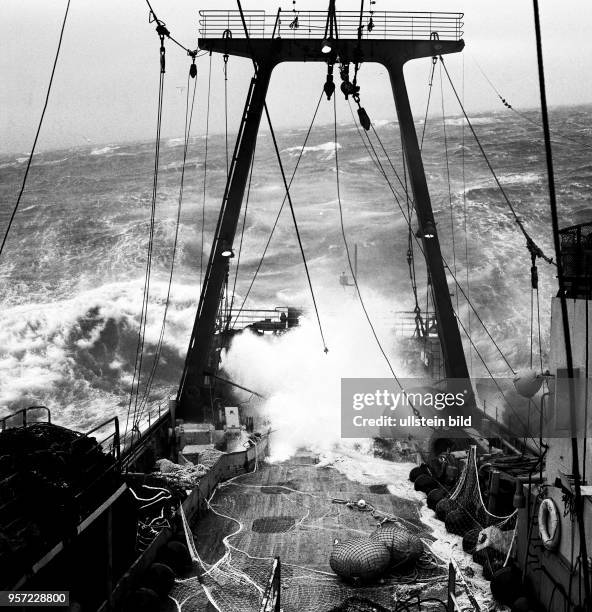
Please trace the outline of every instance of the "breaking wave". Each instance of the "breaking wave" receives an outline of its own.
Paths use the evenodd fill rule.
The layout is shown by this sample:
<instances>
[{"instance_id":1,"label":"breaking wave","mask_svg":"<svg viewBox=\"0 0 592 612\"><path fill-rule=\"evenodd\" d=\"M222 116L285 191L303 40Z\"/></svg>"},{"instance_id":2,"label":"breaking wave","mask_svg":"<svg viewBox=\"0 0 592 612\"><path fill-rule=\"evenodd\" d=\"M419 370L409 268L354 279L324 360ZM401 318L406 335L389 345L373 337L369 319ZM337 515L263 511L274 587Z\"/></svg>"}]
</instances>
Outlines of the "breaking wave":
<instances>
[{"instance_id":1,"label":"breaking wave","mask_svg":"<svg viewBox=\"0 0 592 612\"><path fill-rule=\"evenodd\" d=\"M50 405L56 422L81 428L126 409L135 356L148 236L154 143L142 142L44 152L34 159L25 196L0 265L0 406L8 412L29 404ZM468 271L472 301L515 370L528 364L530 258L523 239L476 146L459 118L447 119L452 203L450 207L446 172L442 172L442 122L428 120L424 145L424 161L443 254L463 282ZM283 378L296 380L303 391L323 372L329 378L349 368L363 345L368 347L368 363L381 368L368 341L369 330L350 289L339 286L340 274L348 271L336 197L333 125L315 127L315 143L307 147L290 191L330 350L328 359L319 350L318 331L310 320L269 354L245 336L229 353L227 365L231 374L256 386L266 384L251 350ZM344 223L350 249L358 245L358 278L364 294L374 296L375 309L389 353L397 353L390 331L394 309L414 309L406 260L408 229L390 190L368 156L353 125L339 127L340 176ZM164 347L153 396L159 398L178 385L205 266L226 180L224 136L210 136L205 208L205 243L201 245L203 139L192 138L188 154L192 171L186 174L176 267ZM513 113L477 116L473 121L502 183L533 238L548 255L552 250L546 202L544 153L539 134ZM240 306L257 268L285 193L269 139L262 137L256 155L239 268L235 306ZM161 152L161 173L157 201L152 284L146 340L148 369L159 335L167 283L177 207L182 139L170 139ZM289 209L286 205L245 307L310 306L310 295ZM562 201L562 226L590 220L588 193L592 187L592 165L574 143L554 150L558 193ZM21 152L0 159L0 200L14 202L27 157ZM552 268L539 265L544 357L548 350L549 303L557 288ZM554 111L555 136L575 134L590 120L590 109ZM505 365L480 326L471 321L475 344L495 374L506 375ZM381 128L381 136L403 181L398 124L389 122ZM290 400L280 387L272 387L272 410L279 414L284 400L299 411L306 398L296 393ZM305 129L281 133L291 165L299 153ZM468 309L452 281L453 303L459 294L459 317L468 324ZM425 269L416 250L418 282L425 292ZM324 402L333 405L332 383L327 383ZM8 207L0 207L0 227L7 222ZM238 256L232 262L229 278L233 286ZM473 351L474 375L480 375L480 363ZM242 372L245 359L255 367L253 372ZM347 314L340 311L341 301L353 307ZM452 249L451 222L457 239Z\"/></svg>"},{"instance_id":2,"label":"breaking wave","mask_svg":"<svg viewBox=\"0 0 592 612\"><path fill-rule=\"evenodd\" d=\"M110 145L100 148L96 148L92 150L91 149L90 155L96 156L101 155L105 155L115 151L121 147L118 146Z\"/></svg>"},{"instance_id":3,"label":"breaking wave","mask_svg":"<svg viewBox=\"0 0 592 612\"><path fill-rule=\"evenodd\" d=\"M29 405L46 405L58 413L62 422L79 428L81 423L90 424L91 418L83 417L87 411L90 415L105 414L126 402L129 395L137 347L142 282L138 281L104 285L71 298L54 302L24 304L5 309L0 330L0 406L13 411ZM162 352L152 400L162 397L183 366L185 341L195 307L195 287L181 286L173 292L167 320L168 330ZM145 340L145 372L149 371L159 336L164 307L163 300L166 289L165 283L156 283L150 305Z\"/></svg>"},{"instance_id":4,"label":"breaking wave","mask_svg":"<svg viewBox=\"0 0 592 612\"><path fill-rule=\"evenodd\" d=\"M330 141L319 145L307 146L303 148L299 146L290 147L283 150L283 151L295 156L300 155L300 151L302 150L303 157L309 153L319 152L327 154L320 159L324 160L329 160L333 158L335 154L335 145L333 141ZM341 149L342 145L337 142L337 149Z\"/></svg>"}]
</instances>

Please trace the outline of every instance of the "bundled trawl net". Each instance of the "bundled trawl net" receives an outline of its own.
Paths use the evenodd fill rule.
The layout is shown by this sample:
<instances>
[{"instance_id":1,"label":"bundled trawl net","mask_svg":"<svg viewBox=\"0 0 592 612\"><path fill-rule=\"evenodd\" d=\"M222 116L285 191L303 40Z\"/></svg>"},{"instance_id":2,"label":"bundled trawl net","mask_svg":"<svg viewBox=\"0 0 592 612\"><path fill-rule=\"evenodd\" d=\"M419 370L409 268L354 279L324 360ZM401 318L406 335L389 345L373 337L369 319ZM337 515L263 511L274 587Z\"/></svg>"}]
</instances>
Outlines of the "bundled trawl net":
<instances>
[{"instance_id":1,"label":"bundled trawl net","mask_svg":"<svg viewBox=\"0 0 592 612\"><path fill-rule=\"evenodd\" d=\"M390 496L386 487L373 489L353 482L332 468L316 467L313 463L264 464L256 473L244 474L221 484L209 502L208 528L221 529L219 537L224 546L224 553L216 562L208 563L203 559L209 554L203 542L196 547L193 534L183 516L186 539L194 564L193 576L185 580L178 580L171 595L179 611L202 610L208 605L221 612L239 612L260 611L275 557L281 557L281 606L285 611L314 612L330 612L356 598L378 609L392 607L397 589L403 585L419 583L441 589L448 566L432 556L428 549L415 558L412 566L397 568L370 582L346 582L331 569L329 560L336 541L370 537L380 524L399 524L421 538L429 538L429 529L419 521L417 503ZM367 499L362 506L332 497L336 492L348 499Z\"/></svg>"},{"instance_id":2,"label":"bundled trawl net","mask_svg":"<svg viewBox=\"0 0 592 612\"><path fill-rule=\"evenodd\" d=\"M496 570L507 564L514 540L517 520L517 511L504 517L491 513L484 504L481 488L483 484L477 464L476 447L472 446L469 451L464 468L452 492L446 497L437 503L435 508L437 517L445 522L446 530L463 537L463 550L473 555L474 560L483 566L483 575L489 579Z\"/></svg>"}]
</instances>

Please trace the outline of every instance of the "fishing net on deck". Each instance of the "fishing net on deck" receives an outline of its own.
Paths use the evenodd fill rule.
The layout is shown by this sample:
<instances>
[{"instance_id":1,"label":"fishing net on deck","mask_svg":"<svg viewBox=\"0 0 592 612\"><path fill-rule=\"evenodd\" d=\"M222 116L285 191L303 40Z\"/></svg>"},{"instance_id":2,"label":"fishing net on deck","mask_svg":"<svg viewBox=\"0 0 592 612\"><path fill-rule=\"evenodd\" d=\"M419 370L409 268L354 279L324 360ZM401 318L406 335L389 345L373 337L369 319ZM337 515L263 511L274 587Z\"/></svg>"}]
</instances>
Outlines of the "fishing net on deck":
<instances>
[{"instance_id":1,"label":"fishing net on deck","mask_svg":"<svg viewBox=\"0 0 592 612\"><path fill-rule=\"evenodd\" d=\"M507 564L515 538L517 519L517 511L504 516L491 513L484 503L482 491L485 481L481 476L477 465L476 446L471 446L463 470L454 488L449 495L437 503L435 507L436 516L444 522L447 531L463 538L463 551L473 555L473 560L482 566L484 576L489 579L494 572Z\"/></svg>"},{"instance_id":2,"label":"fishing net on deck","mask_svg":"<svg viewBox=\"0 0 592 612\"><path fill-rule=\"evenodd\" d=\"M208 506L219 522L225 522L227 535L223 538L225 552L217 562L207 563L199 553L185 520L186 537L195 565L194 577L177 581L171 596L180 612L205 609L223 612L238 612L259 611L275 556L281 556L281 600L283 610L305 612L329 612L357 599L377 608L392 609L398 590L406 585L431 584L440 589L445 583L447 565L434 557L427 546L419 561L411 567L402 567L372 584L351 584L343 581L329 567L329 557L335 540L370 535L380 522L399 523L421 537L429 537L429 529L422 527L420 521L413 522L380 510L382 490L374 494L366 489L367 503L361 508L351 500L331 498L327 490L335 483L317 477L318 490L306 490L303 481L306 471L320 469L310 464L291 463L291 478L280 477L281 468L265 466L263 474L246 474L221 484Z\"/></svg>"}]
</instances>

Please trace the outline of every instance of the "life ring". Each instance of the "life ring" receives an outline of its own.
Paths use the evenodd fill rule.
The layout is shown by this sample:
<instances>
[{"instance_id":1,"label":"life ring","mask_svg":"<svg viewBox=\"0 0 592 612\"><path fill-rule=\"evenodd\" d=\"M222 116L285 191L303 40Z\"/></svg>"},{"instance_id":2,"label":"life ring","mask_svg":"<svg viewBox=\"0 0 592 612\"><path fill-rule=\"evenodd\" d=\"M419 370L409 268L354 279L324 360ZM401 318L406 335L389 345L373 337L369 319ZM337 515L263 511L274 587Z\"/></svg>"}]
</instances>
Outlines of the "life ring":
<instances>
[{"instance_id":1,"label":"life ring","mask_svg":"<svg viewBox=\"0 0 592 612\"><path fill-rule=\"evenodd\" d=\"M538 520L540 536L546 549L552 551L558 547L560 539L560 524L557 506L551 498L546 498L541 503L538 513Z\"/></svg>"}]
</instances>

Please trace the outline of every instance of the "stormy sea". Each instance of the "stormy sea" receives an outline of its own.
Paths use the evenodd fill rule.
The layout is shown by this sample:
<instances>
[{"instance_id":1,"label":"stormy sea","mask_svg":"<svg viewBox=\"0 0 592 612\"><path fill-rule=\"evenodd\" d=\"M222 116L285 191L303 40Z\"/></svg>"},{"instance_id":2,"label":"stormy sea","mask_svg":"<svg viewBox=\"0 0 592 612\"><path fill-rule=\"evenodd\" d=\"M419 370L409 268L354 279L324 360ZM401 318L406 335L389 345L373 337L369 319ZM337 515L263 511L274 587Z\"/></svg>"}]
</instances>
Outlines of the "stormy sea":
<instances>
[{"instance_id":1,"label":"stormy sea","mask_svg":"<svg viewBox=\"0 0 592 612\"><path fill-rule=\"evenodd\" d=\"M48 405L56 422L82 431L115 414L125 419L135 362L148 244L154 159L154 141L92 145L35 154L25 193L0 264L0 416L30 405ZM305 313L302 327L292 338L264 344L257 338L245 338L226 355L228 373L250 388L272 392L283 406L317 411L336 399L325 390L341 376L385 376L390 375L352 287L341 285L340 275L351 277L340 223L333 124L320 124L313 129L292 184L291 195L327 347L325 355L289 207L285 206L244 308L302 307ZM461 117L430 118L425 127L423 155L443 256L464 290L459 291L450 277L452 301L464 326L471 331L473 345L463 338L474 376L485 374L482 358L495 375L507 375L507 365L466 303L465 293L514 369L529 366L531 319L530 257L525 240ZM344 227L352 258L356 245L359 290L382 344L398 369L396 329L400 311L412 311L415 305L407 263L409 231L404 215L408 206L398 124L375 118L376 131L390 158L392 167L373 133L370 146L352 122L337 125L340 190ZM162 351L149 401L164 401L178 386L226 180L226 151L224 135L209 135L207 169L204 173L205 137L202 133L189 138L177 251ZM517 114L506 111L474 116L473 125L506 193L531 237L549 258L554 256L540 115L535 110ZM246 217L240 221L229 276L229 297L235 308L243 304L285 194L271 138L263 131L256 149ZM143 373L139 389L144 389L160 333L168 285L183 160L183 137L162 141ZM590 221L592 106L552 109L553 148L561 227ZM0 228L5 229L19 189L28 156L23 153L0 157ZM550 299L557 292L554 267L538 259L542 358L549 350ZM277 131L286 176L291 177L306 135L306 128ZM417 244L413 245L419 305L430 310L425 269ZM397 201L382 172L396 189ZM534 349L537 363L540 355L537 339ZM370 157L376 152L383 170Z\"/></svg>"}]
</instances>

